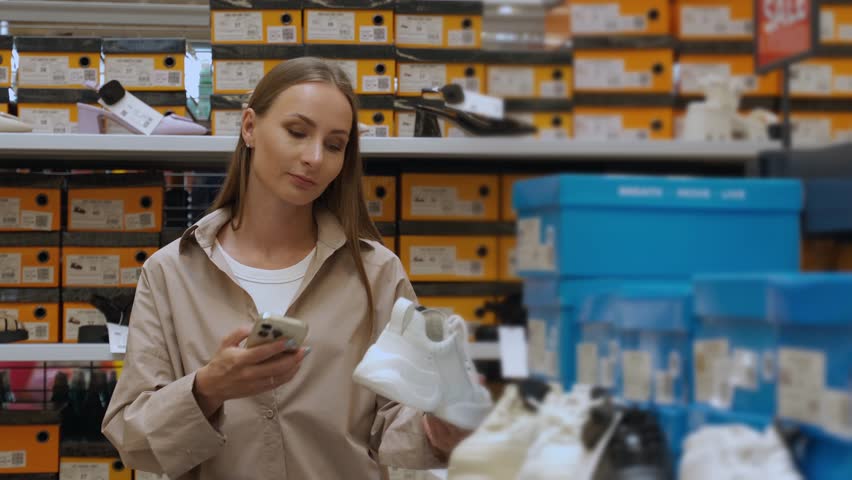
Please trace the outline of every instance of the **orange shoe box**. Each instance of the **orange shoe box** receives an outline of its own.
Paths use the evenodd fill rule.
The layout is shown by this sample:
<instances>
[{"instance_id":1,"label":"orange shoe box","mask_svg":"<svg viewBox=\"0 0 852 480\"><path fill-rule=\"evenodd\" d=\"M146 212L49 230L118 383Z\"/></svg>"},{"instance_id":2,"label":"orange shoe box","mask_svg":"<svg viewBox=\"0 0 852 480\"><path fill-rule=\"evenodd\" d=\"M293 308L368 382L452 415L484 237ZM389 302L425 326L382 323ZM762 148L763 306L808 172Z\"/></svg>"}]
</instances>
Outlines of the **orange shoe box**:
<instances>
[{"instance_id":1,"label":"orange shoe box","mask_svg":"<svg viewBox=\"0 0 852 480\"><path fill-rule=\"evenodd\" d=\"M124 308L125 304L131 304L135 293L135 288L71 288L65 287L62 291L63 302L61 319L62 327L62 343L78 343L80 327L89 326L105 325L107 321L106 315L93 304L94 298L99 297L116 304L116 308ZM122 318L112 319L113 322L120 322Z\"/></svg>"},{"instance_id":2,"label":"orange shoe box","mask_svg":"<svg viewBox=\"0 0 852 480\"><path fill-rule=\"evenodd\" d=\"M490 52L481 54L486 66L486 94L506 98L531 98L568 99L572 97L573 83L573 53L570 49L539 52L525 52L521 59L516 52Z\"/></svg>"},{"instance_id":3,"label":"orange shoe box","mask_svg":"<svg viewBox=\"0 0 852 480\"><path fill-rule=\"evenodd\" d=\"M30 337L21 343L59 343L60 323L60 295L58 289L2 289L0 293L0 318L18 321L25 327Z\"/></svg>"},{"instance_id":4,"label":"orange shoe box","mask_svg":"<svg viewBox=\"0 0 852 480\"><path fill-rule=\"evenodd\" d=\"M302 0L251 0L239 2L224 0L210 0L210 25L211 45L236 44L259 45L266 44L301 44L303 40Z\"/></svg>"},{"instance_id":5,"label":"orange shoe box","mask_svg":"<svg viewBox=\"0 0 852 480\"><path fill-rule=\"evenodd\" d=\"M63 238L62 256L63 260L63 287L89 287L93 288L110 287L122 287L135 288L141 273L141 268L145 261L159 249L159 235L154 233L64 233Z\"/></svg>"},{"instance_id":6,"label":"orange shoe box","mask_svg":"<svg viewBox=\"0 0 852 480\"><path fill-rule=\"evenodd\" d=\"M217 95L215 94L211 96L211 117L210 119L212 135L233 136L239 136L241 131L243 105L247 105L250 95Z\"/></svg>"},{"instance_id":7,"label":"orange shoe box","mask_svg":"<svg viewBox=\"0 0 852 480\"><path fill-rule=\"evenodd\" d=\"M583 36L602 35L609 36L632 35L667 35L671 33L671 6L669 0L571 0L571 30L574 36Z\"/></svg>"},{"instance_id":8,"label":"orange shoe box","mask_svg":"<svg viewBox=\"0 0 852 480\"><path fill-rule=\"evenodd\" d=\"M59 286L60 237L58 233L8 233L0 234L0 288L47 288Z\"/></svg>"},{"instance_id":9,"label":"orange shoe box","mask_svg":"<svg viewBox=\"0 0 852 480\"><path fill-rule=\"evenodd\" d=\"M358 0L337 0L333 2L322 0L304 0L304 16L305 44L359 45L394 45L394 2L390 0L376 0L369 2Z\"/></svg>"},{"instance_id":10,"label":"orange shoe box","mask_svg":"<svg viewBox=\"0 0 852 480\"><path fill-rule=\"evenodd\" d=\"M54 176L17 174L3 176L0 180L0 232L27 231L56 231L60 230L61 212L61 198L63 182L62 177Z\"/></svg>"},{"instance_id":11,"label":"orange shoe box","mask_svg":"<svg viewBox=\"0 0 852 480\"><path fill-rule=\"evenodd\" d=\"M17 101L18 115L21 120L33 126L33 133L58 134L65 134L78 133L78 102L97 106L97 93L89 90L71 90L20 88L17 91Z\"/></svg>"},{"instance_id":12,"label":"orange shoe box","mask_svg":"<svg viewBox=\"0 0 852 480\"><path fill-rule=\"evenodd\" d=\"M101 39L80 37L15 37L15 45L18 56L17 83L18 88L86 89L85 81L98 83L101 61Z\"/></svg>"},{"instance_id":13,"label":"orange shoe box","mask_svg":"<svg viewBox=\"0 0 852 480\"><path fill-rule=\"evenodd\" d=\"M462 236L424 236L400 235L400 258L412 282L453 282L466 281L471 282L496 281L498 277L498 253L496 237L476 236L472 237Z\"/></svg>"},{"instance_id":14,"label":"orange shoe box","mask_svg":"<svg viewBox=\"0 0 852 480\"><path fill-rule=\"evenodd\" d=\"M673 89L674 50L670 48L650 48L648 49L604 49L576 50L574 56L574 91L578 93L631 93L670 94Z\"/></svg>"},{"instance_id":15,"label":"orange shoe box","mask_svg":"<svg viewBox=\"0 0 852 480\"><path fill-rule=\"evenodd\" d=\"M0 416L0 465L2 469L3 475L12 475L16 478L26 478L18 475L25 474L55 474L59 472L60 417L58 412L44 411L1 411Z\"/></svg>"},{"instance_id":16,"label":"orange shoe box","mask_svg":"<svg viewBox=\"0 0 852 480\"><path fill-rule=\"evenodd\" d=\"M505 235L498 238L498 248L500 259L500 265L498 277L499 281L520 281L521 279L517 274L517 251L516 253L517 240L514 235Z\"/></svg>"},{"instance_id":17,"label":"orange shoe box","mask_svg":"<svg viewBox=\"0 0 852 480\"><path fill-rule=\"evenodd\" d=\"M358 115L359 123L367 127L367 131L361 133L361 137L369 137L384 138L396 136L396 130L394 120L394 96L381 96L363 95L359 97L359 108Z\"/></svg>"},{"instance_id":18,"label":"orange shoe box","mask_svg":"<svg viewBox=\"0 0 852 480\"><path fill-rule=\"evenodd\" d=\"M11 86L13 38L12 36L0 35L0 88L5 88Z\"/></svg>"},{"instance_id":19,"label":"orange shoe box","mask_svg":"<svg viewBox=\"0 0 852 480\"><path fill-rule=\"evenodd\" d=\"M133 480L133 471L125 466L119 458L115 457L111 458L91 457L78 457L62 456L60 460L60 478L66 478L87 479L110 480Z\"/></svg>"},{"instance_id":20,"label":"orange shoe box","mask_svg":"<svg viewBox=\"0 0 852 480\"><path fill-rule=\"evenodd\" d=\"M804 60L791 66L790 91L792 98L852 98L852 55L826 57L820 56Z\"/></svg>"},{"instance_id":21,"label":"orange shoe box","mask_svg":"<svg viewBox=\"0 0 852 480\"><path fill-rule=\"evenodd\" d=\"M497 221L499 217L499 179L497 175L430 174L404 173L402 177L402 220L419 221Z\"/></svg>"},{"instance_id":22,"label":"orange shoe box","mask_svg":"<svg viewBox=\"0 0 852 480\"><path fill-rule=\"evenodd\" d=\"M407 49L397 48L397 66L399 82L398 95L405 97L421 97L423 88L430 88L441 87L448 84L457 84L468 90L484 94L486 86L486 71L481 54L475 51L463 50Z\"/></svg>"},{"instance_id":23,"label":"orange shoe box","mask_svg":"<svg viewBox=\"0 0 852 480\"><path fill-rule=\"evenodd\" d=\"M185 91L185 60L187 56L187 40L183 38L105 38L103 42L105 81L117 80L129 91Z\"/></svg>"},{"instance_id":24,"label":"orange shoe box","mask_svg":"<svg viewBox=\"0 0 852 480\"><path fill-rule=\"evenodd\" d=\"M306 55L323 58L336 64L346 73L357 95L391 95L395 93L396 62L394 49L390 46L369 46L363 45L349 46L310 45L306 49Z\"/></svg>"},{"instance_id":25,"label":"orange shoe box","mask_svg":"<svg viewBox=\"0 0 852 480\"><path fill-rule=\"evenodd\" d=\"M407 48L444 48L453 49L460 48L476 49L481 48L481 42L483 18L483 2L461 1L453 1L427 2L415 0L397 0L395 8L395 42L397 46Z\"/></svg>"},{"instance_id":26,"label":"orange shoe box","mask_svg":"<svg viewBox=\"0 0 852 480\"><path fill-rule=\"evenodd\" d=\"M510 99L505 102L506 116L534 126L538 129L536 137L541 139L554 140L573 138L573 103L569 100L543 99Z\"/></svg>"},{"instance_id":27,"label":"orange shoe box","mask_svg":"<svg viewBox=\"0 0 852 480\"><path fill-rule=\"evenodd\" d=\"M617 140L669 140L673 138L674 119L672 107L651 106L645 107L632 107L576 106L574 112L574 138L580 140L594 140L598 141Z\"/></svg>"},{"instance_id":28,"label":"orange shoe box","mask_svg":"<svg viewBox=\"0 0 852 480\"><path fill-rule=\"evenodd\" d=\"M368 175L363 177L363 186L369 214L374 222L392 222L396 221L396 177L390 176L370 176Z\"/></svg>"},{"instance_id":29,"label":"orange shoe box","mask_svg":"<svg viewBox=\"0 0 852 480\"><path fill-rule=\"evenodd\" d=\"M676 31L679 39L685 41L737 41L742 40L751 41L753 37L753 24L754 2L741 0L675 0L675 7Z\"/></svg>"},{"instance_id":30,"label":"orange shoe box","mask_svg":"<svg viewBox=\"0 0 852 480\"><path fill-rule=\"evenodd\" d=\"M693 96L704 97L701 88L701 80L711 75L715 75L732 78L739 84L744 98L755 97L778 97L781 93L781 76L779 72L775 71L762 75L756 75L754 69L754 58L751 44L745 43L734 45L722 45L709 43L698 45L682 46L679 59L679 72L678 93L682 96Z\"/></svg>"},{"instance_id":31,"label":"orange shoe box","mask_svg":"<svg viewBox=\"0 0 852 480\"><path fill-rule=\"evenodd\" d=\"M93 175L73 175L68 178L68 191L67 232L161 232L163 222L163 197L164 181L162 175L152 174L97 174Z\"/></svg>"},{"instance_id":32,"label":"orange shoe box","mask_svg":"<svg viewBox=\"0 0 852 480\"><path fill-rule=\"evenodd\" d=\"M305 53L304 47L299 45L213 45L212 49L213 67L213 93L221 95L240 95L250 93L261 79L277 65L286 60L303 57Z\"/></svg>"}]
</instances>

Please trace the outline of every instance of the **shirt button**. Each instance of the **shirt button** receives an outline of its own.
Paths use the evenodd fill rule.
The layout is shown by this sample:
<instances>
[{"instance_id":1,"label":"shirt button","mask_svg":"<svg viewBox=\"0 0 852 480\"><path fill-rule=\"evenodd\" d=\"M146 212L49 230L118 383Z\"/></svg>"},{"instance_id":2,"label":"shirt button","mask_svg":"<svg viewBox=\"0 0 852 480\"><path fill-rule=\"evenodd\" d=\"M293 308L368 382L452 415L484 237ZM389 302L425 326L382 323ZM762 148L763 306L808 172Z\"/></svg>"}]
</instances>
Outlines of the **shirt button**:
<instances>
[{"instance_id":1,"label":"shirt button","mask_svg":"<svg viewBox=\"0 0 852 480\"><path fill-rule=\"evenodd\" d=\"M265 415L266 418L268 419L272 419L275 415L274 411L270 409L271 410L266 410Z\"/></svg>"}]
</instances>

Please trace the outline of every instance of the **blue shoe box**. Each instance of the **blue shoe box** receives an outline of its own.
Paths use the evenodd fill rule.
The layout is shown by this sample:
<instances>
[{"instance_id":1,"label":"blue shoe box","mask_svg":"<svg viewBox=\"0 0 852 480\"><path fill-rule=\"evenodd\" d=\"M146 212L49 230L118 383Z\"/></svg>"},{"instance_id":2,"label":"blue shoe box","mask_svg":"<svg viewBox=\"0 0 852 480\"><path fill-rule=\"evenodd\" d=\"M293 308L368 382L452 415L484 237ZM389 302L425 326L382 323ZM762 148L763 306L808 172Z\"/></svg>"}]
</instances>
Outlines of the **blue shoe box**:
<instances>
[{"instance_id":1,"label":"blue shoe box","mask_svg":"<svg viewBox=\"0 0 852 480\"><path fill-rule=\"evenodd\" d=\"M697 276L694 280L696 323L693 345L694 359L693 377L694 383L693 398L695 403L728 412L763 417L762 423L768 423L776 413L776 397L778 329L768 318L766 301L771 274L722 274Z\"/></svg>"},{"instance_id":2,"label":"blue shoe box","mask_svg":"<svg viewBox=\"0 0 852 480\"><path fill-rule=\"evenodd\" d=\"M519 275L525 278L540 277L646 278L687 277L700 272L714 273L728 272L793 271L799 267L799 215L802 208L802 186L798 180L703 179L635 176L559 175L516 182L513 192L513 204L518 213L518 259Z\"/></svg>"},{"instance_id":3,"label":"blue shoe box","mask_svg":"<svg viewBox=\"0 0 852 480\"><path fill-rule=\"evenodd\" d=\"M614 293L608 292L588 296L581 301L577 318L579 333L579 340L576 346L576 378L578 383L603 387L613 391L616 386L617 370L620 364L620 349L616 335Z\"/></svg>"},{"instance_id":4,"label":"blue shoe box","mask_svg":"<svg viewBox=\"0 0 852 480\"><path fill-rule=\"evenodd\" d=\"M558 280L538 279L525 279L523 291L523 302L527 310L528 365L531 377L553 382L561 382L564 387L570 388L573 375L569 375L570 384L565 382L564 375L573 372L573 365L564 365L564 351L569 348L573 349L571 333L572 320L568 318L572 309L563 307L559 294L559 284Z\"/></svg>"}]
</instances>

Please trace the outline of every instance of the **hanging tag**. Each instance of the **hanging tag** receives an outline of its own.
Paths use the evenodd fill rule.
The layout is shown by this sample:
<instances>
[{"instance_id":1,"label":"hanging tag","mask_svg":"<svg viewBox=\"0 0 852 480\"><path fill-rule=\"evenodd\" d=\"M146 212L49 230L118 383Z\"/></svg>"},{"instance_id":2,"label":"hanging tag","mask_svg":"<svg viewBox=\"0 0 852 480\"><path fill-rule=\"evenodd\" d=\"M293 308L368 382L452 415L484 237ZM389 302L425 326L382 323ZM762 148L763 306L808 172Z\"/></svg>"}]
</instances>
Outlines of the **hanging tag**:
<instances>
[{"instance_id":1,"label":"hanging tag","mask_svg":"<svg viewBox=\"0 0 852 480\"><path fill-rule=\"evenodd\" d=\"M127 91L122 89L120 85L114 85L107 84L101 90L101 99L99 99L99 103L111 112L119 117L131 126L146 135L150 135L162 120L164 116L145 103ZM104 101L105 97L109 101Z\"/></svg>"},{"instance_id":2,"label":"hanging tag","mask_svg":"<svg viewBox=\"0 0 852 480\"><path fill-rule=\"evenodd\" d=\"M125 354L126 352L127 339L129 331L129 327L126 325L121 325L109 322L107 322L108 336L109 340L110 352L114 354Z\"/></svg>"},{"instance_id":3,"label":"hanging tag","mask_svg":"<svg viewBox=\"0 0 852 480\"><path fill-rule=\"evenodd\" d=\"M523 327L514 327L500 326L498 329L501 369L503 378L527 378L529 374L527 355L527 344Z\"/></svg>"}]
</instances>

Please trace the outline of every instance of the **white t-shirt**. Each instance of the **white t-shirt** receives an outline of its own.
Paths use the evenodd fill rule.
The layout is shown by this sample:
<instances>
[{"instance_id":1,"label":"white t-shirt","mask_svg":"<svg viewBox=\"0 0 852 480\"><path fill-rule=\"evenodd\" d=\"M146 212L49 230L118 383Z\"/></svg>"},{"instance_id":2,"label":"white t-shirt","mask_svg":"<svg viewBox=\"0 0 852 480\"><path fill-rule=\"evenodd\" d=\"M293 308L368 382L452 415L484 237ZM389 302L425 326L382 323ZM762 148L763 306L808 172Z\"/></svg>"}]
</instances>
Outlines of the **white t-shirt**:
<instances>
[{"instance_id":1,"label":"white t-shirt","mask_svg":"<svg viewBox=\"0 0 852 480\"><path fill-rule=\"evenodd\" d=\"M253 299L260 315L266 312L285 314L302 282L308 268L316 253L316 247L303 259L298 263L288 268L272 270L255 268L241 264L228 254L217 239L214 254L219 253L226 261L240 285Z\"/></svg>"}]
</instances>

